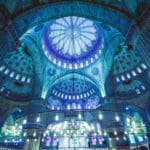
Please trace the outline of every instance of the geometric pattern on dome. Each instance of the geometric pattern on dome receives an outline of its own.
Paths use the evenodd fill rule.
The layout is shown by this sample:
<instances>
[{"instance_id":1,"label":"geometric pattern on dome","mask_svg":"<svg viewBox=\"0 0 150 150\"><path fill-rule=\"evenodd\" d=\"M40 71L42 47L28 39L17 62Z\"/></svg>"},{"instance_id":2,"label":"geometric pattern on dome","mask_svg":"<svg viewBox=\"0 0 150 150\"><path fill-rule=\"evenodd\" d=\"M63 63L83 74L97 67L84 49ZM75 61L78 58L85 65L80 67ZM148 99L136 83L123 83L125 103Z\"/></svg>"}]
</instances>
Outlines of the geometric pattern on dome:
<instances>
[{"instance_id":1,"label":"geometric pattern on dome","mask_svg":"<svg viewBox=\"0 0 150 150\"><path fill-rule=\"evenodd\" d=\"M31 83L32 78L33 74L33 63L32 58L26 55L22 49L18 49L17 51L8 53L3 59L1 62L0 69L0 73L3 73L4 75L14 79L21 82Z\"/></svg>"},{"instance_id":2,"label":"geometric pattern on dome","mask_svg":"<svg viewBox=\"0 0 150 150\"><path fill-rule=\"evenodd\" d=\"M143 73L147 68L146 64L145 64L140 55L141 54L139 54L133 49L129 51L127 51L127 47L125 45L120 52L115 57L113 68L113 75L117 77L114 78L116 78L116 82L120 82L123 81L121 82L127 81L133 78L134 77L135 77L139 74Z\"/></svg>"},{"instance_id":3,"label":"geometric pattern on dome","mask_svg":"<svg viewBox=\"0 0 150 150\"><path fill-rule=\"evenodd\" d=\"M88 79L85 79L80 76L82 78L79 78L79 76L74 77L69 75L69 77L66 77L57 81L51 86L49 91L46 97L47 97L48 104L48 108L52 110L58 110L62 109L66 110L77 109L96 109L99 105L100 107L100 101L101 97L99 91L97 87L93 82Z\"/></svg>"},{"instance_id":4,"label":"geometric pattern on dome","mask_svg":"<svg viewBox=\"0 0 150 150\"><path fill-rule=\"evenodd\" d=\"M96 24L92 21L88 19L80 17L74 16L70 16L68 17L60 18L53 21L48 28L45 33L43 39L42 44L45 55L47 56L50 61L60 67L71 69L76 69L85 67L94 62L98 59L102 52L103 46L104 48L104 43L101 31L100 30Z\"/></svg>"},{"instance_id":5,"label":"geometric pattern on dome","mask_svg":"<svg viewBox=\"0 0 150 150\"><path fill-rule=\"evenodd\" d=\"M80 56L83 52L83 54L88 52L90 50L87 48L92 46L92 42L96 40L97 36L96 33L96 29L94 26L93 22L86 19L81 18L77 17L65 17L67 18L63 18L56 20L57 21L50 26L49 36L51 39L52 45L55 45L56 43L56 51L62 51L60 52L64 55L67 55L71 57L73 57Z\"/></svg>"},{"instance_id":6,"label":"geometric pattern on dome","mask_svg":"<svg viewBox=\"0 0 150 150\"><path fill-rule=\"evenodd\" d=\"M60 99L69 100L67 99L72 100L86 99L92 96L93 95L98 95L99 97L98 89L94 84L88 81L81 79L75 78L75 77L73 78L68 78L66 83L66 80L63 80L59 82L56 84L55 84L51 87L49 95L50 95L56 98Z\"/></svg>"},{"instance_id":7,"label":"geometric pattern on dome","mask_svg":"<svg viewBox=\"0 0 150 150\"><path fill-rule=\"evenodd\" d=\"M4 59L4 62L11 68L17 71L18 72L25 74L32 75L33 71L33 65L32 58L25 55L23 51L21 50L17 50L19 51L12 52L7 55Z\"/></svg>"},{"instance_id":8,"label":"geometric pattern on dome","mask_svg":"<svg viewBox=\"0 0 150 150\"><path fill-rule=\"evenodd\" d=\"M122 51L115 59L114 68L114 72L113 72L116 76L116 74L120 74L127 71L131 70L139 64L142 60L139 54L131 50L132 51Z\"/></svg>"},{"instance_id":9,"label":"geometric pattern on dome","mask_svg":"<svg viewBox=\"0 0 150 150\"><path fill-rule=\"evenodd\" d=\"M86 107L88 109L95 109L99 106L100 102L100 97L96 96L92 97L91 97L87 100Z\"/></svg>"}]
</instances>

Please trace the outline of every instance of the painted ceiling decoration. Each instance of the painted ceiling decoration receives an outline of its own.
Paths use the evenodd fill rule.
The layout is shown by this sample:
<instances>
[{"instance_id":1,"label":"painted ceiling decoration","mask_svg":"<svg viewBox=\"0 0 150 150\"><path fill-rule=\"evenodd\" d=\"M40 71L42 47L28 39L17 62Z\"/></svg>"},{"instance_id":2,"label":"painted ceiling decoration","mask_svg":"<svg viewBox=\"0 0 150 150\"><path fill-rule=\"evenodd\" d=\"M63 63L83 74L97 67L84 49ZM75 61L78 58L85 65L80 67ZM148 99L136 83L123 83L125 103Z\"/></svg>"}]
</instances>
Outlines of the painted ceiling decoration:
<instances>
[{"instance_id":1,"label":"painted ceiling decoration","mask_svg":"<svg viewBox=\"0 0 150 150\"><path fill-rule=\"evenodd\" d=\"M94 83L93 84L89 78L85 79L84 77L78 76L75 74L70 74L65 77L54 82L55 83L51 86L47 95L48 101L48 108L54 110L58 110L63 109L61 110L80 109L96 109L100 104L100 98L101 100L100 92L96 85ZM67 79L67 83L66 81Z\"/></svg>"},{"instance_id":2,"label":"painted ceiling decoration","mask_svg":"<svg viewBox=\"0 0 150 150\"><path fill-rule=\"evenodd\" d=\"M136 50L132 49L128 50L127 47L128 46L118 46L118 50L116 52L116 56L114 62L114 72L113 72L116 77L116 82L122 82L128 80L129 80L134 77L135 77L139 74L140 74L146 70L147 68L147 67L144 61L141 57Z\"/></svg>"},{"instance_id":3,"label":"painted ceiling decoration","mask_svg":"<svg viewBox=\"0 0 150 150\"><path fill-rule=\"evenodd\" d=\"M123 12L119 9L113 9L113 7L108 9L106 8L108 7L104 7L101 5L88 5L90 4L85 2L79 1L67 1L69 2L57 3L52 3L51 5L47 5L44 7L33 7L34 13L31 12L33 11L23 11L24 16L23 19L21 15L15 15L13 25L14 23L15 29L20 36L24 34L28 29L39 24L39 22L42 23L46 21L51 20L54 18L58 18L68 16L71 14L71 15L85 17L95 19L93 20L103 21L106 23L107 23L112 26L118 30L124 35L126 34L131 23L131 16ZM40 16L37 20L36 17L38 15ZM20 24L19 22L21 22L22 26L20 27L19 28ZM118 23L116 25L116 21L117 19ZM43 10L46 13L42 13ZM124 27L122 26L125 25Z\"/></svg>"},{"instance_id":4,"label":"painted ceiling decoration","mask_svg":"<svg viewBox=\"0 0 150 150\"><path fill-rule=\"evenodd\" d=\"M24 98L26 102L26 97L32 95L32 90L34 74L33 67L33 62L31 57L28 52L27 47L21 47L16 51L10 52L1 60L0 73L1 84L0 87L0 93L11 99L16 100L19 98L19 100L22 96L22 101L25 101L23 100ZM11 98L12 97L14 98Z\"/></svg>"},{"instance_id":5,"label":"painted ceiling decoration","mask_svg":"<svg viewBox=\"0 0 150 150\"><path fill-rule=\"evenodd\" d=\"M46 32L46 35L44 35L43 42L43 46L44 52L48 59L58 66L65 68L74 69L82 68L88 66L97 60L101 54L104 47L104 43L101 31L95 23L88 19L75 16L69 16L71 17L66 17L58 19L57 19L53 22L52 23Z\"/></svg>"},{"instance_id":6,"label":"painted ceiling decoration","mask_svg":"<svg viewBox=\"0 0 150 150\"><path fill-rule=\"evenodd\" d=\"M33 69L32 58L27 55L29 55L26 51L27 47L25 47L24 50L20 49L19 50L15 52L11 52L5 57L3 61L3 65L0 68L1 72L2 72L7 75L11 78L15 78L14 79L22 82L31 83L31 78L33 74ZM15 69L13 72L14 67ZM22 75L23 73L24 75L24 76ZM20 73L22 74L19 74Z\"/></svg>"},{"instance_id":7,"label":"painted ceiling decoration","mask_svg":"<svg viewBox=\"0 0 150 150\"><path fill-rule=\"evenodd\" d=\"M74 77L67 79L67 84L65 80L59 82L51 87L51 91L49 95L53 95L57 97L57 98L61 98L65 100L77 100L89 97L96 94L99 91L96 86L88 81L80 79Z\"/></svg>"},{"instance_id":8,"label":"painted ceiling decoration","mask_svg":"<svg viewBox=\"0 0 150 150\"><path fill-rule=\"evenodd\" d=\"M149 47L150 35L150 12L149 14L150 2L147 0L138 0L131 2L131 0L103 0L89 1L77 0L73 1L27 0L0 0L0 103L0 149L24 150L65 149L69 150L74 149L85 149L94 148L99 149L108 148L117 149L120 145L124 149L139 146L147 146L150 139L150 65L149 61L150 51Z\"/></svg>"}]
</instances>

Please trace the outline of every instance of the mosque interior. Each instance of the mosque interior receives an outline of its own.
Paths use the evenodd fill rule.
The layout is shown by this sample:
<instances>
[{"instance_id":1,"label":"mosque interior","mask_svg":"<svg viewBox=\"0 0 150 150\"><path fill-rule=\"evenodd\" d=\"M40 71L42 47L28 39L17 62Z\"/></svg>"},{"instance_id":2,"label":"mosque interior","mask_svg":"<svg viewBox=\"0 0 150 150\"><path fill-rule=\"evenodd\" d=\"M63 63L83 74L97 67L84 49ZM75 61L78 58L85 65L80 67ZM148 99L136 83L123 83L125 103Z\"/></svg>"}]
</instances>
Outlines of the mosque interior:
<instances>
[{"instance_id":1,"label":"mosque interior","mask_svg":"<svg viewBox=\"0 0 150 150\"><path fill-rule=\"evenodd\" d=\"M150 0L0 0L0 150L104 150L128 150L133 149L138 150L149 150L150 132Z\"/></svg>"}]
</instances>

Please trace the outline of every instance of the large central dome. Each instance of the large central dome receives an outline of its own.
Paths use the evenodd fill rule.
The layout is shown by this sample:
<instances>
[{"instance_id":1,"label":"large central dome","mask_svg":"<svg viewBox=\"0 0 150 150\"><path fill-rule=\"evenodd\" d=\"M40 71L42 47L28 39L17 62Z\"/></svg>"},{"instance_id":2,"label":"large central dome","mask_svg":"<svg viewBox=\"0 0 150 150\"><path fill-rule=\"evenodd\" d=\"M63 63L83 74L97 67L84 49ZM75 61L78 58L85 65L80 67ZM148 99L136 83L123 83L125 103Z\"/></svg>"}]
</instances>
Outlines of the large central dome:
<instances>
[{"instance_id":1,"label":"large central dome","mask_svg":"<svg viewBox=\"0 0 150 150\"><path fill-rule=\"evenodd\" d=\"M55 64L64 68L74 69L81 68L85 67L94 62L100 56L103 46L103 40L102 35L97 25L92 21L88 19L80 17L74 16L70 16L68 17L60 18L53 21L48 28L44 36L43 44L43 48L46 55L49 59L51 61Z\"/></svg>"},{"instance_id":2,"label":"large central dome","mask_svg":"<svg viewBox=\"0 0 150 150\"><path fill-rule=\"evenodd\" d=\"M67 18L62 18L57 20L50 26L49 35L49 36L51 39L52 44L55 45L57 51L63 54L63 55L67 55L71 57L77 57L81 55L83 55L89 51L89 47L92 47L94 41L96 41L97 37L96 27L95 26L93 22L88 20L84 18L74 17L65 17Z\"/></svg>"}]
</instances>

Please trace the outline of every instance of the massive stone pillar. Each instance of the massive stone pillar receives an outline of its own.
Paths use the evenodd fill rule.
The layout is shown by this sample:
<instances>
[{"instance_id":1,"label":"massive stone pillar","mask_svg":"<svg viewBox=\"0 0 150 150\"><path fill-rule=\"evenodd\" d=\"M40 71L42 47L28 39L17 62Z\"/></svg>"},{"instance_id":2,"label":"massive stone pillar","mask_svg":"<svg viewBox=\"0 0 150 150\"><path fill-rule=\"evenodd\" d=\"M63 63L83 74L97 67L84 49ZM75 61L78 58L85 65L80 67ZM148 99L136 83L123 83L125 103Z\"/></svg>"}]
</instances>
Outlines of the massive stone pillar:
<instances>
[{"instance_id":1,"label":"massive stone pillar","mask_svg":"<svg viewBox=\"0 0 150 150\"><path fill-rule=\"evenodd\" d=\"M36 139L27 139L25 142L23 150L39 150L40 148L40 136L39 138L35 140Z\"/></svg>"},{"instance_id":2,"label":"massive stone pillar","mask_svg":"<svg viewBox=\"0 0 150 150\"><path fill-rule=\"evenodd\" d=\"M24 145L23 150L40 150L40 143L41 139L42 131L41 125L34 123L30 124L29 122L28 124L24 125L24 130L23 134L24 140Z\"/></svg>"}]
</instances>

